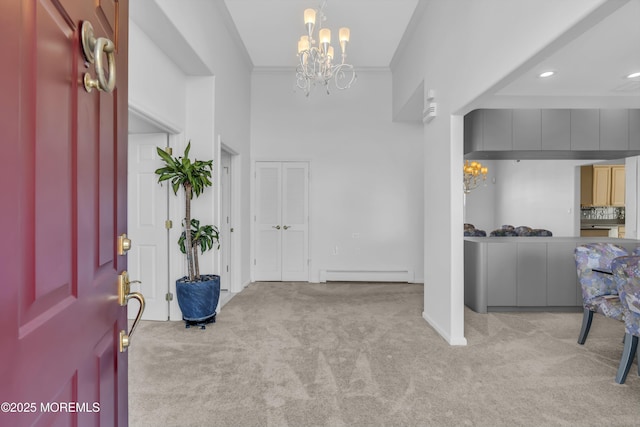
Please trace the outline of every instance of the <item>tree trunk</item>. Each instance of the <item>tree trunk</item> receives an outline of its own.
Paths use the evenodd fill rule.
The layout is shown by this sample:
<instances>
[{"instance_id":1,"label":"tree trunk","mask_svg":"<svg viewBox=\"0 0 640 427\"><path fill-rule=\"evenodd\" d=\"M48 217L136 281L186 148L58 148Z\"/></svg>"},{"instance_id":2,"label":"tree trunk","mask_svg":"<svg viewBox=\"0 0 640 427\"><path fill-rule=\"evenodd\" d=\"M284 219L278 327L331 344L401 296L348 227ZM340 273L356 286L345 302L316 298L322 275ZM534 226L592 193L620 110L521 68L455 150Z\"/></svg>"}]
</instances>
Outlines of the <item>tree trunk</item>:
<instances>
[{"instance_id":1,"label":"tree trunk","mask_svg":"<svg viewBox=\"0 0 640 427\"><path fill-rule=\"evenodd\" d=\"M194 270L194 266L192 254L191 224L191 209L192 187L189 183L184 183L185 193L185 245L188 268L188 272L189 280L192 281L195 279Z\"/></svg>"},{"instance_id":2,"label":"tree trunk","mask_svg":"<svg viewBox=\"0 0 640 427\"><path fill-rule=\"evenodd\" d=\"M200 280L199 262L198 255L198 247L197 242L195 243L193 247L193 257L194 261L195 277L198 280Z\"/></svg>"}]
</instances>

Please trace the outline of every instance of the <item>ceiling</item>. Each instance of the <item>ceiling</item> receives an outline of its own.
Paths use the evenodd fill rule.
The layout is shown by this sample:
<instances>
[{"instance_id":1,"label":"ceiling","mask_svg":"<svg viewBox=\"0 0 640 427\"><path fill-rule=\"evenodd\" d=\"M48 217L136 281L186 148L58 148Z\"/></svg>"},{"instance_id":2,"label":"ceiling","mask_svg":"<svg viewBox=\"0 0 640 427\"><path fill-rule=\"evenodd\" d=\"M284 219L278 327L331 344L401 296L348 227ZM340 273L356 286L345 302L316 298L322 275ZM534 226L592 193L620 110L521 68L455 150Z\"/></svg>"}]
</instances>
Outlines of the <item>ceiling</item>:
<instances>
[{"instance_id":1,"label":"ceiling","mask_svg":"<svg viewBox=\"0 0 640 427\"><path fill-rule=\"evenodd\" d=\"M640 108L640 77L632 80L624 78L629 73L640 70L640 0L620 1L612 4L622 6L603 19L594 21L592 26L544 49L493 87L490 91L479 99L473 108ZM389 67L415 11L422 13L428 0L328 0L325 7L326 27L331 28L334 41L339 27L346 26L351 29L351 40L348 47L348 61L358 69ZM303 11L307 8L317 8L323 0L224 0L232 20L255 68L290 68L296 65L297 40L304 34ZM549 79L539 79L538 74L545 70L553 70L557 73ZM420 108L416 108L416 119L420 120Z\"/></svg>"},{"instance_id":2,"label":"ceiling","mask_svg":"<svg viewBox=\"0 0 640 427\"><path fill-rule=\"evenodd\" d=\"M536 61L518 72L511 82L496 91L492 100L488 101L489 105L498 107L502 104L509 106L516 107L523 103L534 107L579 107L640 108L640 77L629 79L625 77L633 72L640 72L640 0L631 0L583 33L560 48L550 49ZM555 75L545 79L540 78L538 74L547 70L555 70Z\"/></svg>"},{"instance_id":3,"label":"ceiling","mask_svg":"<svg viewBox=\"0 0 640 427\"><path fill-rule=\"evenodd\" d=\"M560 105L565 102L567 107L587 107L586 98L595 104L623 108L640 108L640 78L630 81L624 77L633 71L640 71L640 0L632 0L562 47L552 46L537 56L535 61L517 70L494 89L493 96L485 99L485 106L502 107L530 106L535 107ZM417 6L427 0L328 0L326 5L327 25L335 35L340 26L351 27L351 40L348 50L348 61L358 68L377 67L388 67ZM296 42L304 32L303 9L317 7L322 0L224 0L242 40L255 67L293 67L296 63ZM539 72L549 69L556 71L554 76L545 80L538 78Z\"/></svg>"},{"instance_id":4,"label":"ceiling","mask_svg":"<svg viewBox=\"0 0 640 427\"><path fill-rule=\"evenodd\" d=\"M360 68L373 67L388 67L419 1L415 0L327 0L324 10L327 19L323 25L332 30L332 43L338 53L337 35L339 27L349 27L351 31L350 41L347 48L348 62ZM303 20L303 11L307 8L319 8L322 0L225 0L226 5L242 40L255 67L295 67L297 60L297 40L307 32Z\"/></svg>"}]
</instances>

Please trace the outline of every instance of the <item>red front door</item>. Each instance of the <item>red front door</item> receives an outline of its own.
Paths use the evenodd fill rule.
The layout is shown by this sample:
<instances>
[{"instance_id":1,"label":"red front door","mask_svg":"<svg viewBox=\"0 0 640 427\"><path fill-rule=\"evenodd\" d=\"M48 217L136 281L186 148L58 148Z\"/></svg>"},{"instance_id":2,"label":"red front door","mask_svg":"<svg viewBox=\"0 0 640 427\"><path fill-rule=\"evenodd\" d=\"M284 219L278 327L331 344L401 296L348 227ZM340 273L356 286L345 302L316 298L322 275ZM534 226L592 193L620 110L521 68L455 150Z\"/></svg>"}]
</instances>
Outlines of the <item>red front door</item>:
<instances>
[{"instance_id":1,"label":"red front door","mask_svg":"<svg viewBox=\"0 0 640 427\"><path fill-rule=\"evenodd\" d=\"M126 267L126 256L117 255L116 236L126 232L127 72L128 0L12 0L0 2L0 129L0 347L0 426L53 425L59 426L127 425L127 356L119 351L119 332L127 328L126 309L117 303L117 277ZM115 44L116 84L112 93L85 90L82 80L85 72L96 78L95 67L84 59L80 37L83 21L91 21L97 37L110 38ZM104 68L108 70L109 60L103 55Z\"/></svg>"}]
</instances>

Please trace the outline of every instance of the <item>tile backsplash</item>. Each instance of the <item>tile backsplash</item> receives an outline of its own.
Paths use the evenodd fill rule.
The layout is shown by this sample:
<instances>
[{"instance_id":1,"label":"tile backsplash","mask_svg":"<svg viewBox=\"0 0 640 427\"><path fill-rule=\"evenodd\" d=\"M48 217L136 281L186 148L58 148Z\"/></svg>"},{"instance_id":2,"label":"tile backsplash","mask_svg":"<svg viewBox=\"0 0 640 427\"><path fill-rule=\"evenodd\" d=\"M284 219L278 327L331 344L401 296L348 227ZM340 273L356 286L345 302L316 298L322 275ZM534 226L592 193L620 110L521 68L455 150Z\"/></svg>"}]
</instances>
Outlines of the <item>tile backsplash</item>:
<instances>
[{"instance_id":1,"label":"tile backsplash","mask_svg":"<svg viewBox=\"0 0 640 427\"><path fill-rule=\"evenodd\" d=\"M625 207L591 207L589 208L581 208L581 220L603 220L607 219L616 220L625 219Z\"/></svg>"}]
</instances>

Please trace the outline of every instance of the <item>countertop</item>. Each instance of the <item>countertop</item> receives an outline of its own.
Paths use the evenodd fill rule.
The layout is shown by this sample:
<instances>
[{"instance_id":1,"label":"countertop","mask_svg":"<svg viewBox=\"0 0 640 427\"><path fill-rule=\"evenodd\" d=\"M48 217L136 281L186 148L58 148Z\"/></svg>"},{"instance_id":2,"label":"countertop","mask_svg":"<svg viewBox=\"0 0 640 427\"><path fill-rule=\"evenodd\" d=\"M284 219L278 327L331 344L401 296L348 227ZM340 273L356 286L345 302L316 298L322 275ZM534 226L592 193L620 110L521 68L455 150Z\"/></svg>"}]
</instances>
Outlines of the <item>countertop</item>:
<instances>
[{"instance_id":1,"label":"countertop","mask_svg":"<svg viewBox=\"0 0 640 427\"><path fill-rule=\"evenodd\" d=\"M531 243L547 243L551 242L558 243L568 243L597 242L612 243L621 245L626 243L631 244L640 245L640 240L632 239L608 237L572 237L574 236L558 237L554 236L548 237L530 237L506 236L504 237L464 237L465 242L466 241L481 243L522 243L526 242Z\"/></svg>"},{"instance_id":2,"label":"countertop","mask_svg":"<svg viewBox=\"0 0 640 427\"><path fill-rule=\"evenodd\" d=\"M625 225L625 219L584 219L580 221L581 227L604 226L616 226Z\"/></svg>"}]
</instances>

